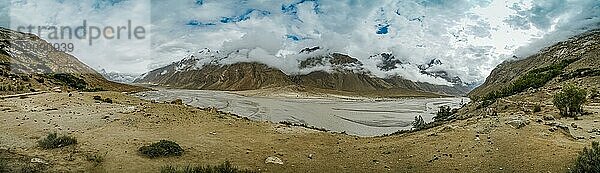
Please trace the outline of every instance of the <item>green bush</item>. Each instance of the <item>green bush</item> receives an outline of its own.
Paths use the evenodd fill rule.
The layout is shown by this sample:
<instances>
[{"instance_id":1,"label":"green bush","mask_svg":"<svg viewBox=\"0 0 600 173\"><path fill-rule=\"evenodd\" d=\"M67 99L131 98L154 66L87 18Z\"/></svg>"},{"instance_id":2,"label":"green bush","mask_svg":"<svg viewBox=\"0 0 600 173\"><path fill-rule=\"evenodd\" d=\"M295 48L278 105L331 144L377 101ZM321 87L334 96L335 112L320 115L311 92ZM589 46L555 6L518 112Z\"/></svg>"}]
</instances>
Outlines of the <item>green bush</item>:
<instances>
[{"instance_id":1,"label":"green bush","mask_svg":"<svg viewBox=\"0 0 600 173\"><path fill-rule=\"evenodd\" d=\"M436 115L437 116L433 117L434 121L443 121L447 120L454 114L452 109L448 106L441 106L436 114Z\"/></svg>"},{"instance_id":2,"label":"green bush","mask_svg":"<svg viewBox=\"0 0 600 173\"><path fill-rule=\"evenodd\" d=\"M6 160L3 159L5 158L0 158L0 173L8 172L8 170L9 172L8 167L9 169L8 164Z\"/></svg>"},{"instance_id":3,"label":"green bush","mask_svg":"<svg viewBox=\"0 0 600 173\"><path fill-rule=\"evenodd\" d=\"M139 152L143 155L147 156L151 158L162 157L176 156L180 156L182 155L184 151L177 143L170 141L165 140L161 140L161 141L152 144L148 146L143 146L139 148Z\"/></svg>"},{"instance_id":4,"label":"green bush","mask_svg":"<svg viewBox=\"0 0 600 173\"><path fill-rule=\"evenodd\" d=\"M58 73L60 74L56 74L52 75L53 78L58 80L69 86L78 90L81 90L86 89L87 85L87 83L82 79L75 76L71 74L63 73Z\"/></svg>"},{"instance_id":5,"label":"green bush","mask_svg":"<svg viewBox=\"0 0 600 173\"><path fill-rule=\"evenodd\" d=\"M414 129L421 129L423 127L427 124L422 117L423 116L418 115L420 116L415 116L415 120L412 123Z\"/></svg>"},{"instance_id":6,"label":"green bush","mask_svg":"<svg viewBox=\"0 0 600 173\"><path fill-rule=\"evenodd\" d=\"M231 165L229 161L227 161L222 164L215 166L196 166L194 167L190 166L179 168L178 168L174 166L166 166L161 169L161 173L252 173L255 171L245 170L241 170L236 167Z\"/></svg>"},{"instance_id":7,"label":"green bush","mask_svg":"<svg viewBox=\"0 0 600 173\"><path fill-rule=\"evenodd\" d=\"M599 97L600 95L600 93L596 90L598 89L594 88L590 91L590 99L595 99Z\"/></svg>"},{"instance_id":8,"label":"green bush","mask_svg":"<svg viewBox=\"0 0 600 173\"><path fill-rule=\"evenodd\" d=\"M582 113L582 106L584 102L585 104L587 94L586 90L577 87L571 84L568 84L563 87L562 91L554 95L554 100L553 102L555 107L557 107L560 111L561 115L566 116L576 116L577 113Z\"/></svg>"},{"instance_id":9,"label":"green bush","mask_svg":"<svg viewBox=\"0 0 600 173\"><path fill-rule=\"evenodd\" d=\"M95 154L90 154L86 156L87 160L93 163L95 167L100 165L104 162L105 158L105 157L108 153L101 154L97 153L93 153Z\"/></svg>"},{"instance_id":10,"label":"green bush","mask_svg":"<svg viewBox=\"0 0 600 173\"><path fill-rule=\"evenodd\" d=\"M575 162L575 164L571 170L571 172L578 173L596 173L600 172L600 147L599 142L595 141L593 142L592 143L592 147L588 149L587 147L583 149L583 150L578 157Z\"/></svg>"},{"instance_id":11,"label":"green bush","mask_svg":"<svg viewBox=\"0 0 600 173\"><path fill-rule=\"evenodd\" d=\"M539 105L534 105L533 110L534 113L540 112L541 110L541 106Z\"/></svg>"},{"instance_id":12,"label":"green bush","mask_svg":"<svg viewBox=\"0 0 600 173\"><path fill-rule=\"evenodd\" d=\"M59 148L75 144L77 143L77 140L73 137L68 136L64 135L59 137L57 134L58 133L49 133L47 137L39 141L38 140L38 145L43 148L46 149L52 149Z\"/></svg>"}]
</instances>

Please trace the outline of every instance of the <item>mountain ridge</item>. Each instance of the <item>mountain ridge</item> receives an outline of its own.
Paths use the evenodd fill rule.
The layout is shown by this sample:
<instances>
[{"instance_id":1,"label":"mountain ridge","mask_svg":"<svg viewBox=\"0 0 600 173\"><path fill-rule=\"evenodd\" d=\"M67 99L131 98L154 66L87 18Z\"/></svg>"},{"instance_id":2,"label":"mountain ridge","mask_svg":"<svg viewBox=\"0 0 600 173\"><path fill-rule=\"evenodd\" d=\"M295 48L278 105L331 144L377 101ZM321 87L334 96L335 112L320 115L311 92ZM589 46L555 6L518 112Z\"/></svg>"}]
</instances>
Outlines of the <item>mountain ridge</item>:
<instances>
[{"instance_id":1,"label":"mountain ridge","mask_svg":"<svg viewBox=\"0 0 600 173\"><path fill-rule=\"evenodd\" d=\"M285 74L282 70L257 62L241 62L230 64L222 64L214 60L215 55L206 49L199 52L203 57L190 56L172 64L150 71L133 82L138 83L148 83L177 88L190 89L224 90L233 91L262 89L272 87L295 86L352 92L379 91L402 89L446 95L462 96L468 92L469 88L461 84L454 84L454 86L436 85L423 82L415 82L405 79L400 76L391 76L387 78L379 78L363 68L363 64L359 60L340 53L332 53L321 55L309 56L305 60L297 62L300 69L308 69L326 66L330 68L329 70L313 70L306 74ZM320 49L319 47L301 49L300 54L309 54ZM206 61L205 57L214 58L209 63L199 64Z\"/></svg>"}]
</instances>

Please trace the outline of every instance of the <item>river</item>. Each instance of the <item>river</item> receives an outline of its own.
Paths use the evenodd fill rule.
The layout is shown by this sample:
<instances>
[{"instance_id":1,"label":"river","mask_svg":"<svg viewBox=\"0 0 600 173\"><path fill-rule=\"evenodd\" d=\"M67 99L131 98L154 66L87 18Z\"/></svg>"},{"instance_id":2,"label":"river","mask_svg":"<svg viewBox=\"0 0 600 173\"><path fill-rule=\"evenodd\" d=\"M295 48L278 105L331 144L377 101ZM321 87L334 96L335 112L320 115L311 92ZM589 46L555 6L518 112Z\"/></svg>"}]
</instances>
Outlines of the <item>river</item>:
<instances>
[{"instance_id":1,"label":"river","mask_svg":"<svg viewBox=\"0 0 600 173\"><path fill-rule=\"evenodd\" d=\"M239 115L253 120L277 122L287 121L294 123L301 123L319 128L361 136L375 136L392 133L399 130L410 129L415 116L421 115L426 121L430 122L440 106L460 107L461 103L465 103L470 100L464 97L446 98L415 98L393 99L355 99L329 98L274 98L245 96L223 91L189 90L160 90L134 94L134 96L147 100L170 101L181 98L185 104L197 107L215 107L219 110Z\"/></svg>"}]
</instances>

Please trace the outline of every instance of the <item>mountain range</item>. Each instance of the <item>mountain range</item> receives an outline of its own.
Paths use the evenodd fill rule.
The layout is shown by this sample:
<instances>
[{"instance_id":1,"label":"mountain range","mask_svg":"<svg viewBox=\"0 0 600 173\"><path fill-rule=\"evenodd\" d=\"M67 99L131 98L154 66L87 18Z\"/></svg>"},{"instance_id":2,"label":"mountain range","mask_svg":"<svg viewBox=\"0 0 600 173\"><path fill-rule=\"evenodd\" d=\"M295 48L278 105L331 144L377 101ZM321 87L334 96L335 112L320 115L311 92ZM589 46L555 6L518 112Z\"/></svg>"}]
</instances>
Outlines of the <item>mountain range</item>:
<instances>
[{"instance_id":1,"label":"mountain range","mask_svg":"<svg viewBox=\"0 0 600 173\"><path fill-rule=\"evenodd\" d=\"M451 77L444 71L427 72L427 68L440 64L440 60L434 60L430 63L420 66L422 73L447 80L451 85L438 85L422 82L417 82L406 79L398 75L382 78L376 76L363 67L363 63L357 59L341 53L312 54L321 47L311 47L300 50L297 54L309 57L298 62L298 68L311 72L304 74L287 74L281 70L258 62L252 62L220 63L224 59L228 59L231 54L220 54L215 51L204 49L189 57L161 68L150 71L134 81L134 83L147 83L176 88L207 90L223 90L232 91L251 90L289 86L293 86L311 90L324 90L356 93L367 92L376 92L383 96L387 93L392 93L400 90L404 92L409 91L459 96L464 95L471 89L457 77ZM391 54L383 53L372 58L382 58L382 63L377 66L386 72L396 68L403 63ZM318 69L323 67L327 69Z\"/></svg>"}]
</instances>

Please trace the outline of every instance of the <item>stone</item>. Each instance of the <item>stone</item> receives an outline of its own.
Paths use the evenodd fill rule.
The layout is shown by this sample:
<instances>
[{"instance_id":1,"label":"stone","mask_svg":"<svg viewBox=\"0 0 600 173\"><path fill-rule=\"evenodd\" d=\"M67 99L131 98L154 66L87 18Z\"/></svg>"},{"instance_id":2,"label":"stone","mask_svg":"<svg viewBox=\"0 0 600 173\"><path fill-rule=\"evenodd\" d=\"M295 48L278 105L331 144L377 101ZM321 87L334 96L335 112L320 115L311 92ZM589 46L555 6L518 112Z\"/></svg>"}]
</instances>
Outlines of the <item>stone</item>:
<instances>
[{"instance_id":1,"label":"stone","mask_svg":"<svg viewBox=\"0 0 600 173\"><path fill-rule=\"evenodd\" d=\"M309 154L308 157L309 159L313 159L314 155L313 157L313 154Z\"/></svg>"},{"instance_id":2,"label":"stone","mask_svg":"<svg viewBox=\"0 0 600 173\"><path fill-rule=\"evenodd\" d=\"M539 118L537 118L535 122L539 123L543 123L545 121L543 119Z\"/></svg>"},{"instance_id":3,"label":"stone","mask_svg":"<svg viewBox=\"0 0 600 173\"><path fill-rule=\"evenodd\" d=\"M183 103L182 99L177 99L173 101L171 101L171 104L182 105L183 105Z\"/></svg>"},{"instance_id":4,"label":"stone","mask_svg":"<svg viewBox=\"0 0 600 173\"><path fill-rule=\"evenodd\" d=\"M571 127L576 128L578 127L575 123L571 123Z\"/></svg>"},{"instance_id":5,"label":"stone","mask_svg":"<svg viewBox=\"0 0 600 173\"><path fill-rule=\"evenodd\" d=\"M280 158L272 156L271 156L267 158L266 157L265 164L277 164L282 165L284 164L282 160Z\"/></svg>"},{"instance_id":6,"label":"stone","mask_svg":"<svg viewBox=\"0 0 600 173\"><path fill-rule=\"evenodd\" d=\"M554 132L558 130L558 128L554 126L552 128L551 126L548 130L551 132Z\"/></svg>"},{"instance_id":7,"label":"stone","mask_svg":"<svg viewBox=\"0 0 600 173\"><path fill-rule=\"evenodd\" d=\"M528 122L525 120L517 119L513 119L515 120L511 120L506 123L507 124L511 126L516 129L519 129L526 126L527 124L528 126Z\"/></svg>"},{"instance_id":8,"label":"stone","mask_svg":"<svg viewBox=\"0 0 600 173\"><path fill-rule=\"evenodd\" d=\"M48 163L44 160L40 158L33 158L29 161L32 163L38 163L46 165L48 165Z\"/></svg>"},{"instance_id":9,"label":"stone","mask_svg":"<svg viewBox=\"0 0 600 173\"><path fill-rule=\"evenodd\" d=\"M543 118L544 120L549 121L555 120L554 116L550 115L545 115Z\"/></svg>"}]
</instances>

